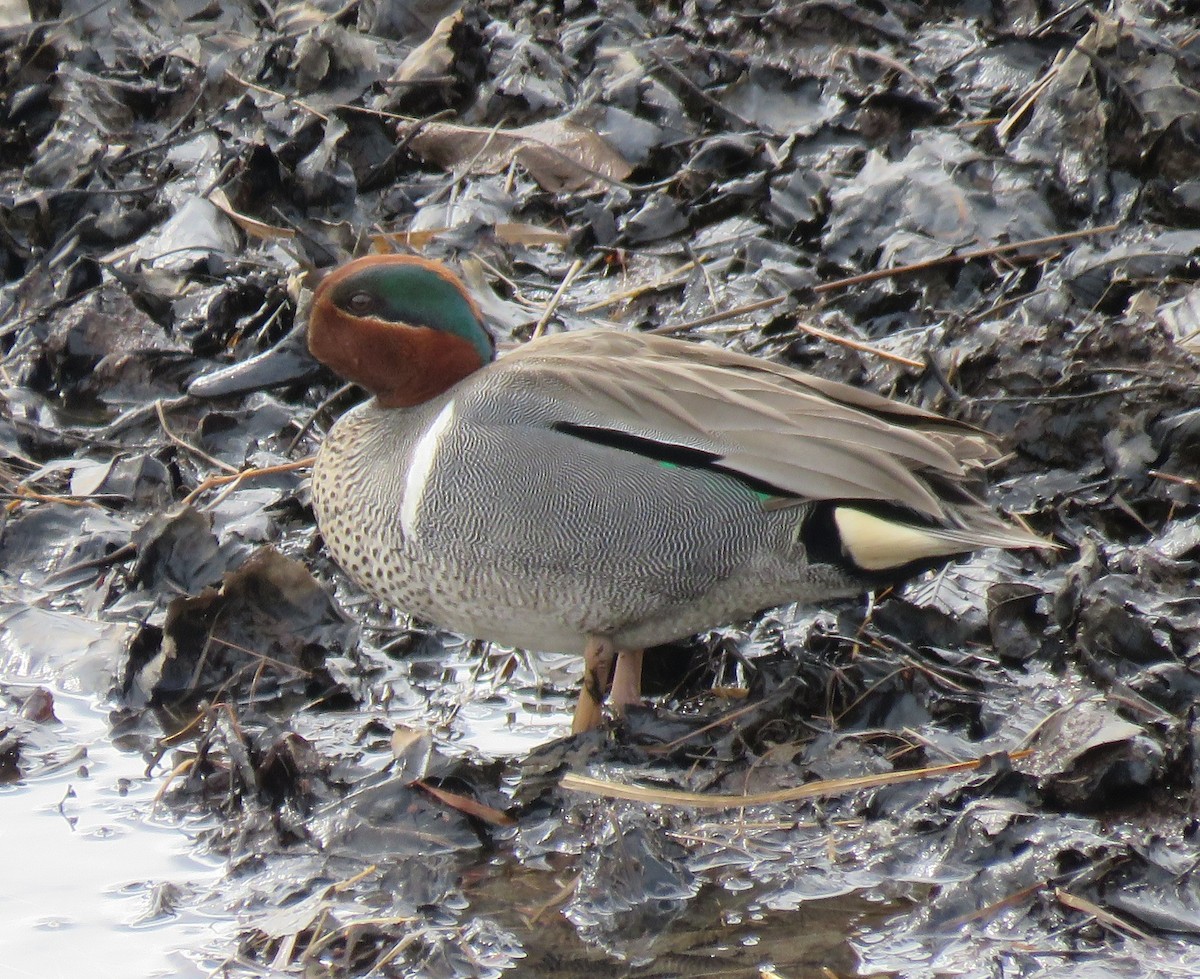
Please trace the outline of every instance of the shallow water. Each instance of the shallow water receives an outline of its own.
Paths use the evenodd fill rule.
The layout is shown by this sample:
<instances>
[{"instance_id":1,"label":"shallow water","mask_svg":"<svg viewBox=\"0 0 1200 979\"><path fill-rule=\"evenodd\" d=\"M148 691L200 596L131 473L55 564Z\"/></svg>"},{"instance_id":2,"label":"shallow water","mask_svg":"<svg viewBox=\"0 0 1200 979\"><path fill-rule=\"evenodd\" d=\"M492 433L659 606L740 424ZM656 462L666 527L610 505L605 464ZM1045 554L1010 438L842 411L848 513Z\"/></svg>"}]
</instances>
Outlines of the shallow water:
<instances>
[{"instance_id":1,"label":"shallow water","mask_svg":"<svg viewBox=\"0 0 1200 979\"><path fill-rule=\"evenodd\" d=\"M193 831L155 818L153 799L161 784L161 774L146 778L143 759L113 747L104 710L87 698L55 692L55 712L63 726L57 732L65 751L60 767L0 789L0 834L7 887L0 888L0 976L92 976L203 976L182 952L213 940L215 925L186 912L189 893L207 888L219 878L222 868L205 864L194 850ZM160 898L175 897L164 910ZM11 685L8 690L21 695L21 686Z\"/></svg>"},{"instance_id":2,"label":"shallow water","mask_svg":"<svg viewBox=\"0 0 1200 979\"><path fill-rule=\"evenodd\" d=\"M237 899L222 901L224 861L206 861L201 834L211 823L187 822L155 800L168 778L168 761L160 761L148 776L141 753L121 750L110 726L106 696L122 634L82 616L29 607L8 616L0 639L0 683L9 700L19 704L39 686L52 691L56 718L29 729L19 757L23 780L0 788L0 838L7 846L4 876L11 886L0 890L0 977L206 976L232 954L247 925ZM649 964L616 966L601 948L584 943L566 917L549 912L535 925L526 919L529 907L551 902L565 875L521 869L520 863L481 854L472 895L477 920L507 922L526 950L513 975L574 976L614 967L627 976L655 975L665 968L717 976L757 976L767 963L805 969L834 965L840 973L854 968L848 938L891 909L850 896L810 903L799 914L768 914L751 895L712 889L672 923ZM522 661L495 692L461 674L478 667L461 648L440 663L438 691L460 691L432 711L443 716L441 747L451 753L520 757L538 742L565 733L570 717L560 694L532 682L529 666L554 668L562 663ZM390 722L419 721L417 705L393 703L387 714ZM77 651L74 658L63 657L66 645Z\"/></svg>"}]
</instances>

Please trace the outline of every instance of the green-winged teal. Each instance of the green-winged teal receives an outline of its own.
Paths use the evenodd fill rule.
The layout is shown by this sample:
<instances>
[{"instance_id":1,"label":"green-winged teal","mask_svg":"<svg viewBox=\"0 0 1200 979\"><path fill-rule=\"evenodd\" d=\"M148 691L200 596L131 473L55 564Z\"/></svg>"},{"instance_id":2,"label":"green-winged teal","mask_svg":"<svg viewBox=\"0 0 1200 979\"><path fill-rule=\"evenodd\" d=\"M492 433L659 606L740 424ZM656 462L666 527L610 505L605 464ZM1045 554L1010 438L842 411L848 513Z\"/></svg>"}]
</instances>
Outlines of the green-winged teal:
<instances>
[{"instance_id":1,"label":"green-winged teal","mask_svg":"<svg viewBox=\"0 0 1200 979\"><path fill-rule=\"evenodd\" d=\"M968 491L997 450L984 432L926 411L759 359L702 344L646 335L589 330L543 337L497 359L477 303L447 268L420 258L391 255L360 258L327 275L313 296L308 345L318 359L374 396L342 417L327 435L313 470L312 494L319 525L332 554L353 579L378 598L454 632L523 648L583 654L586 667L574 730L595 726L611 672L613 703L618 712L640 695L641 651L780 605L853 595L977 548L1042 546L1046 542L997 516Z\"/></svg>"}]
</instances>

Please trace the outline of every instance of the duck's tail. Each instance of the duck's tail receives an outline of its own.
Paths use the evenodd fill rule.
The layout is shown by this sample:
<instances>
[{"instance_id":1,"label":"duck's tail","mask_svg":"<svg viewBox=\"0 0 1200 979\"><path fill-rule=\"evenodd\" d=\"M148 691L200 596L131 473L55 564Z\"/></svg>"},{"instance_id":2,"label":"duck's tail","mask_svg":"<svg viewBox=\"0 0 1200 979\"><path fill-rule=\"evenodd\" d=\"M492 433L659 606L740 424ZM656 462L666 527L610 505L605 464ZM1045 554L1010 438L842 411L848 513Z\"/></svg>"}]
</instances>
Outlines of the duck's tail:
<instances>
[{"instance_id":1,"label":"duck's tail","mask_svg":"<svg viewBox=\"0 0 1200 979\"><path fill-rule=\"evenodd\" d=\"M984 508L956 512L962 523L957 526L938 526L904 519L898 515L887 515L850 503L838 503L831 507L830 515L845 558L862 571L875 574L888 573L987 547L1010 549L1027 548L1054 548L1058 546L1023 527L1006 521Z\"/></svg>"}]
</instances>

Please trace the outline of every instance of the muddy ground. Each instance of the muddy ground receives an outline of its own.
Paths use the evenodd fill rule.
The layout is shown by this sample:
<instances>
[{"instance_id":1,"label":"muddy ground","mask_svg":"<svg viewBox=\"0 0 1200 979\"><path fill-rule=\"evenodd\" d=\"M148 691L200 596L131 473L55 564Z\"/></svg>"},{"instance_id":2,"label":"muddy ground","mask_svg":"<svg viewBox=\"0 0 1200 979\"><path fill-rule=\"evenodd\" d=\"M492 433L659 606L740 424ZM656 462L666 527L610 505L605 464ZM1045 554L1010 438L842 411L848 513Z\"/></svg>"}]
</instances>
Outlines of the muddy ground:
<instances>
[{"instance_id":1,"label":"muddy ground","mask_svg":"<svg viewBox=\"0 0 1200 979\"><path fill-rule=\"evenodd\" d=\"M0 810L4 815L3 953L10 964L91 974L514 976L626 975L1193 976L1200 972L1197 702L1200 655L1200 34L1196 4L1043 2L441 3L7 3L0 4L0 487ZM318 271L373 249L443 258L469 278L500 338L588 326L663 331L744 350L966 419L996 433L1010 453L992 472L993 500L1062 546L1056 553L978 554L894 592L825 607L778 609L650 657L651 705L599 733L567 738L578 664L565 657L471 644L372 604L331 564L315 531L302 461L356 397L306 356L302 314ZM865 775L878 782L768 804L756 794ZM649 800L612 797L630 784L651 791ZM584 792L568 773L608 784Z\"/></svg>"}]
</instances>

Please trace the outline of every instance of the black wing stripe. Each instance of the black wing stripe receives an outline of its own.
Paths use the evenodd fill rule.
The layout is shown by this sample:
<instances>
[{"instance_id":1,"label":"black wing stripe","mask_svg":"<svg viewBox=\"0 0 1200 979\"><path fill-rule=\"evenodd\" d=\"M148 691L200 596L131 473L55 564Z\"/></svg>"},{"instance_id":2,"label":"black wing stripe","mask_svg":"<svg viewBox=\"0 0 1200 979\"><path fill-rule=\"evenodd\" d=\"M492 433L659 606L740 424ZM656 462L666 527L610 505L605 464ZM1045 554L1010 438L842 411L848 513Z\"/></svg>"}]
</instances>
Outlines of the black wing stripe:
<instances>
[{"instance_id":1,"label":"black wing stripe","mask_svg":"<svg viewBox=\"0 0 1200 979\"><path fill-rule=\"evenodd\" d=\"M795 496L778 487L722 465L722 455L675 443L661 441L610 428L566 422L556 422L551 426L555 430L597 444L633 453L663 464L717 472L735 480L755 492L773 498L791 498Z\"/></svg>"}]
</instances>

